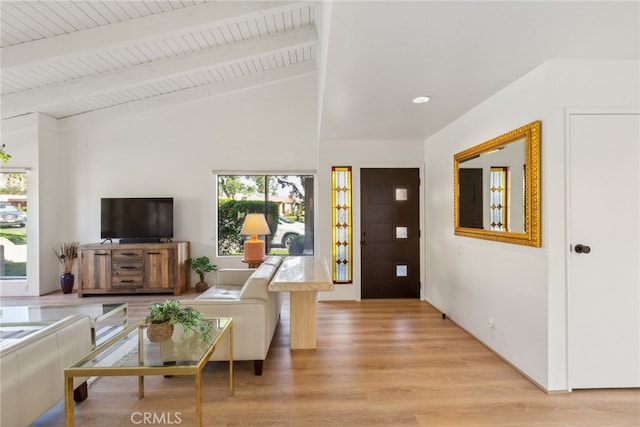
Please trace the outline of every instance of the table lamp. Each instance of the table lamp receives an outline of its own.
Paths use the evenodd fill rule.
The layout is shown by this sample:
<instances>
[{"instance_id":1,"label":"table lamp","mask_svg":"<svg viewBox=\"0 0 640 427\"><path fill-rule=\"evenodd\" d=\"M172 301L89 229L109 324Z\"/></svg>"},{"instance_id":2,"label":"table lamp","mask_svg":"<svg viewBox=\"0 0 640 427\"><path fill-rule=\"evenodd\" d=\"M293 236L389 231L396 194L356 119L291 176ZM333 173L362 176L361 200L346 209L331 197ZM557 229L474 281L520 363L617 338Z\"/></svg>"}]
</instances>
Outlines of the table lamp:
<instances>
[{"instance_id":1,"label":"table lamp","mask_svg":"<svg viewBox=\"0 0 640 427\"><path fill-rule=\"evenodd\" d=\"M265 256L265 241L256 239L258 235L269 235L271 233L264 214L258 213L249 213L246 217L240 233L242 235L250 235L252 239L244 241L244 257L246 262L260 262L264 260Z\"/></svg>"}]
</instances>

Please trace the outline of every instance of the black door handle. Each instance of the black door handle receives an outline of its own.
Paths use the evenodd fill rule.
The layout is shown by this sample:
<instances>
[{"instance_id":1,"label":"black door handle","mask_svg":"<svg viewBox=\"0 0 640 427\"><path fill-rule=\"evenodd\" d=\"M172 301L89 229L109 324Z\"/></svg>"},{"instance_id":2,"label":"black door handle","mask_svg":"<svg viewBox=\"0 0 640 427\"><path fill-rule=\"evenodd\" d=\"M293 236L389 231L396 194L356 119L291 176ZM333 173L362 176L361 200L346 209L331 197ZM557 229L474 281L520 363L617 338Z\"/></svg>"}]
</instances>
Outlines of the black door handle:
<instances>
[{"instance_id":1,"label":"black door handle","mask_svg":"<svg viewBox=\"0 0 640 427\"><path fill-rule=\"evenodd\" d=\"M590 253L591 249L589 246L580 244L576 244L578 245L575 245L574 249L576 253L582 253L586 254Z\"/></svg>"}]
</instances>

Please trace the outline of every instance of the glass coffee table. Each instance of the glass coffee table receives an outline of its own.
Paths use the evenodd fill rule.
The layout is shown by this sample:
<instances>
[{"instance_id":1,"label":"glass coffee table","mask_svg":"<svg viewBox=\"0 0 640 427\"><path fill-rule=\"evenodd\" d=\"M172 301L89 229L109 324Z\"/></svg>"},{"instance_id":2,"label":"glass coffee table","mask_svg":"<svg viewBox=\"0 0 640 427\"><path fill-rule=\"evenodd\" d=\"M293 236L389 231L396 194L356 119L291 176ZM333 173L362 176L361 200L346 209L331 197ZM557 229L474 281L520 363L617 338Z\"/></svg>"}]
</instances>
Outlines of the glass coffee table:
<instances>
[{"instance_id":1,"label":"glass coffee table","mask_svg":"<svg viewBox=\"0 0 640 427\"><path fill-rule=\"evenodd\" d=\"M172 338L159 344L148 341L144 320L134 323L80 360L64 370L65 386L65 405L66 427L74 426L73 377L112 376L138 376L138 399L144 398L144 377L152 375L174 376L181 375L191 375L195 376L196 422L197 427L202 426L202 371L214 351L225 335L228 335L229 353L229 393L232 397L234 392L233 371L233 334L231 317L210 319L214 324L210 339L203 342L195 332L185 334L181 326L175 324Z\"/></svg>"},{"instance_id":2,"label":"glass coffee table","mask_svg":"<svg viewBox=\"0 0 640 427\"><path fill-rule=\"evenodd\" d=\"M121 314L121 321L111 325L118 327L117 329L124 329L128 323L128 303L112 303L110 304L90 304L58 305L42 306L38 305L26 306L5 306L0 308L0 327L33 327L51 324L73 314L85 314L89 316L91 320L91 337L93 349L104 342L108 339L108 333L103 337L98 336L96 331L98 323L113 323L111 318L108 322L106 320L117 314Z\"/></svg>"}]
</instances>

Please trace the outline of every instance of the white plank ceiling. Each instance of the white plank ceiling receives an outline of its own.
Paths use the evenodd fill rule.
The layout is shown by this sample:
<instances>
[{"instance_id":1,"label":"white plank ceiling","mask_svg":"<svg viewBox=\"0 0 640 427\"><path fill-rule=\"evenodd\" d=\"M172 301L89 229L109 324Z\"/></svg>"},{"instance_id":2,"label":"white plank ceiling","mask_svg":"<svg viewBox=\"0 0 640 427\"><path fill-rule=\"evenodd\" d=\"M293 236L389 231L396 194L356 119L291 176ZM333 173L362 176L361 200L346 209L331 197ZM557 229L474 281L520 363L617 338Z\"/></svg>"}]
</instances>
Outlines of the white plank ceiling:
<instances>
[{"instance_id":1,"label":"white plank ceiling","mask_svg":"<svg viewBox=\"0 0 640 427\"><path fill-rule=\"evenodd\" d=\"M316 40L314 5L306 2L221 2L202 0L159 1L151 0L129 1L1 1L1 20L2 75L1 79L2 119L38 110L57 119L186 90L206 87L209 91L224 82L265 82L315 70Z\"/></svg>"},{"instance_id":2,"label":"white plank ceiling","mask_svg":"<svg viewBox=\"0 0 640 427\"><path fill-rule=\"evenodd\" d=\"M477 0L356 1L338 0L331 1L101 0L0 0L1 116L7 118L38 111L59 119L90 112L135 111L182 102L315 73L318 81L319 140L424 140L543 62L561 59L638 60L640 56L640 0L499 1ZM431 95L431 102L416 107L409 100L416 95Z\"/></svg>"}]
</instances>

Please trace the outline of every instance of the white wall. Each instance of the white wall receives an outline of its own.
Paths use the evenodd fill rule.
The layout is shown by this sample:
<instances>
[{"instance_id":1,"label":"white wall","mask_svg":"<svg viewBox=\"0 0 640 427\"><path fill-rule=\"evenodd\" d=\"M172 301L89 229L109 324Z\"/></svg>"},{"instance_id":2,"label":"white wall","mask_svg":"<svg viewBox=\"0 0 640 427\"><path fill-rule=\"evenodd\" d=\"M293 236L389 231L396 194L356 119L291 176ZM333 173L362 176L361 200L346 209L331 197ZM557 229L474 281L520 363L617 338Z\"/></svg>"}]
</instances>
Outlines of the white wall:
<instances>
[{"instance_id":1,"label":"white wall","mask_svg":"<svg viewBox=\"0 0 640 427\"><path fill-rule=\"evenodd\" d=\"M638 61L553 61L540 66L478 106L425 142L426 184L426 220L427 300L546 389L553 390L567 390L566 351L566 240L565 147L565 109L572 107L638 107ZM533 248L455 236L453 232L453 154L538 119L542 120L542 248ZM487 326L488 318L495 319L495 330Z\"/></svg>"},{"instance_id":2,"label":"white wall","mask_svg":"<svg viewBox=\"0 0 640 427\"><path fill-rule=\"evenodd\" d=\"M332 268L332 250L331 167L336 166L352 166L353 202L352 220L353 224L353 284L337 284L334 291L318 293L321 300L360 300L361 279L360 224L360 168L419 168L422 179L424 166L421 160L424 156L423 151L423 143L418 141L349 141L333 140L331 141L321 141L319 145L319 196L317 206L317 221L316 236L319 246L318 254L326 259L330 269ZM424 278L424 263L422 262L421 273ZM421 224L424 224L423 212L421 212ZM423 261L425 256L420 256Z\"/></svg>"},{"instance_id":3,"label":"white wall","mask_svg":"<svg viewBox=\"0 0 640 427\"><path fill-rule=\"evenodd\" d=\"M29 240L29 246L40 247L40 275L28 273L37 288L35 295L58 289L58 266L52 251L61 241L76 240L82 244L100 241L100 197L141 197L166 196L174 198L174 239L191 241L191 256L205 255L221 267L231 266L244 267L239 258L216 258L214 181L213 172L219 170L315 171L317 167L317 86L316 75L311 75L161 109L134 111L128 106L52 121L57 131L42 121L19 125L14 138L21 138L20 148L14 151L10 143L16 166L22 160L21 149L33 150L29 162L20 165L31 167L34 177L39 173L41 178L29 184L29 211L38 205L30 199L36 182L40 187L38 197L41 220L35 224L29 216L29 234L39 236L38 241ZM3 121L3 141L8 142L5 132ZM198 280L193 274L192 284Z\"/></svg>"}]
</instances>

